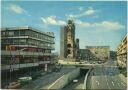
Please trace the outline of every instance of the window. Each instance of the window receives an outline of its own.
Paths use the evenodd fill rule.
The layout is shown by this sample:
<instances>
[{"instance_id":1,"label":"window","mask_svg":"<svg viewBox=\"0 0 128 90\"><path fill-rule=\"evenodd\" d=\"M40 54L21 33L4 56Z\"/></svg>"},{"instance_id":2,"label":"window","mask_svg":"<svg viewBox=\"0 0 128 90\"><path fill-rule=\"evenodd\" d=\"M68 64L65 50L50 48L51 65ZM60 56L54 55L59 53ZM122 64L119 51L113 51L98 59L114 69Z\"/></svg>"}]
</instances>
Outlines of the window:
<instances>
[{"instance_id":1,"label":"window","mask_svg":"<svg viewBox=\"0 0 128 90\"><path fill-rule=\"evenodd\" d=\"M41 39L41 34L38 34L38 38Z\"/></svg>"},{"instance_id":2,"label":"window","mask_svg":"<svg viewBox=\"0 0 128 90\"><path fill-rule=\"evenodd\" d=\"M21 30L20 33L21 36L25 36L25 30Z\"/></svg>"},{"instance_id":3,"label":"window","mask_svg":"<svg viewBox=\"0 0 128 90\"><path fill-rule=\"evenodd\" d=\"M45 36L43 35L41 35L41 39L44 39L43 37Z\"/></svg>"},{"instance_id":4,"label":"window","mask_svg":"<svg viewBox=\"0 0 128 90\"><path fill-rule=\"evenodd\" d=\"M70 48L71 46L71 44L67 44L67 47Z\"/></svg>"},{"instance_id":5,"label":"window","mask_svg":"<svg viewBox=\"0 0 128 90\"><path fill-rule=\"evenodd\" d=\"M4 36L7 34L5 32L1 32L1 35Z\"/></svg>"},{"instance_id":6,"label":"window","mask_svg":"<svg viewBox=\"0 0 128 90\"><path fill-rule=\"evenodd\" d=\"M19 31L15 31L14 34L15 36L19 36Z\"/></svg>"},{"instance_id":7,"label":"window","mask_svg":"<svg viewBox=\"0 0 128 90\"><path fill-rule=\"evenodd\" d=\"M20 44L26 44L26 39L21 39L20 42Z\"/></svg>"},{"instance_id":8,"label":"window","mask_svg":"<svg viewBox=\"0 0 128 90\"><path fill-rule=\"evenodd\" d=\"M17 45L19 44L19 40L18 39L14 39L14 44Z\"/></svg>"},{"instance_id":9,"label":"window","mask_svg":"<svg viewBox=\"0 0 128 90\"><path fill-rule=\"evenodd\" d=\"M71 50L68 49L67 53L70 54L71 54Z\"/></svg>"},{"instance_id":10,"label":"window","mask_svg":"<svg viewBox=\"0 0 128 90\"><path fill-rule=\"evenodd\" d=\"M12 39L8 39L8 44L13 44L13 40Z\"/></svg>"},{"instance_id":11,"label":"window","mask_svg":"<svg viewBox=\"0 0 128 90\"><path fill-rule=\"evenodd\" d=\"M14 32L13 31L9 31L8 34L9 36L13 36L14 34Z\"/></svg>"}]
</instances>

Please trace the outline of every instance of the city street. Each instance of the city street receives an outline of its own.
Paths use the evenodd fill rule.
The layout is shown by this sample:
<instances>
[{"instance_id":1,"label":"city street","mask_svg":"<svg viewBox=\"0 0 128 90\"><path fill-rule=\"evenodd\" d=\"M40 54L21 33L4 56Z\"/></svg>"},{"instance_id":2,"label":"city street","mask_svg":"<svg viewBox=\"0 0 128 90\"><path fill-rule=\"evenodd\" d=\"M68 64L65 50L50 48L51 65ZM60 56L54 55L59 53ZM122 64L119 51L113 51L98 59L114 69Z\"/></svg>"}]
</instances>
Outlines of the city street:
<instances>
[{"instance_id":1,"label":"city street","mask_svg":"<svg viewBox=\"0 0 128 90\"><path fill-rule=\"evenodd\" d=\"M93 69L90 74L89 78L92 78L90 79L90 83L88 83L89 90L90 89L121 89L126 90L126 88L127 84L121 79L120 74L120 73L117 67L112 67L115 66L116 66L116 62L115 62L110 61L106 63L101 65L102 66Z\"/></svg>"},{"instance_id":2,"label":"city street","mask_svg":"<svg viewBox=\"0 0 128 90\"><path fill-rule=\"evenodd\" d=\"M1 33L1 83L1 89L28 89L32 90L49 89L58 89L71 90L75 89L96 90L126 90L127 88L127 42L128 38L127 27L127 0L115 1L107 1L93 2L85 0L82 0L75 2L77 0L70 0L72 1L64 0L59 1L53 0L48 0L38 0L40 1L33 0L29 2L25 2L25 0L2 0L0 5L1 7Z\"/></svg>"},{"instance_id":3,"label":"city street","mask_svg":"<svg viewBox=\"0 0 128 90\"><path fill-rule=\"evenodd\" d=\"M83 76L85 75L81 76L77 78L78 80L78 82L72 82L65 86L63 89L67 90L68 88L68 90L71 89L69 90L74 89L83 89L84 82L85 76Z\"/></svg>"},{"instance_id":4,"label":"city street","mask_svg":"<svg viewBox=\"0 0 128 90\"><path fill-rule=\"evenodd\" d=\"M63 68L58 72L52 72L43 76L42 76L35 80L30 81L29 83L22 87L20 88L23 89L32 89L36 90L41 89L48 89L51 84L53 83L59 78L63 75L73 70L73 68Z\"/></svg>"}]
</instances>

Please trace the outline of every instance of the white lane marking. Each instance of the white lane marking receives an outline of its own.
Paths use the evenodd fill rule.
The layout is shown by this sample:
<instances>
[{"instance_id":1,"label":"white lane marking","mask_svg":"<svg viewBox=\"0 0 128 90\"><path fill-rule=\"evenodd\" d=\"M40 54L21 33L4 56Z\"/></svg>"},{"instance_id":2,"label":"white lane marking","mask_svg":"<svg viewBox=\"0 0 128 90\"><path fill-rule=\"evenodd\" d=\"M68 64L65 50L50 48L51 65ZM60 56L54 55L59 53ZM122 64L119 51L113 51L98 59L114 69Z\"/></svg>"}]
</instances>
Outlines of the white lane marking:
<instances>
[{"instance_id":1,"label":"white lane marking","mask_svg":"<svg viewBox=\"0 0 128 90\"><path fill-rule=\"evenodd\" d=\"M55 81L55 82L51 84L48 88L49 89L61 79L64 75L62 76Z\"/></svg>"},{"instance_id":2,"label":"white lane marking","mask_svg":"<svg viewBox=\"0 0 128 90\"><path fill-rule=\"evenodd\" d=\"M107 78L107 77L106 75L106 80L108 88L110 89Z\"/></svg>"},{"instance_id":3,"label":"white lane marking","mask_svg":"<svg viewBox=\"0 0 128 90\"><path fill-rule=\"evenodd\" d=\"M97 81L96 82L99 86L99 82Z\"/></svg>"},{"instance_id":4,"label":"white lane marking","mask_svg":"<svg viewBox=\"0 0 128 90\"><path fill-rule=\"evenodd\" d=\"M107 84L109 87L108 81Z\"/></svg>"},{"instance_id":5,"label":"white lane marking","mask_svg":"<svg viewBox=\"0 0 128 90\"><path fill-rule=\"evenodd\" d=\"M120 86L120 83L117 84Z\"/></svg>"},{"instance_id":6,"label":"white lane marking","mask_svg":"<svg viewBox=\"0 0 128 90\"><path fill-rule=\"evenodd\" d=\"M124 86L126 85L122 82L120 83Z\"/></svg>"},{"instance_id":7,"label":"white lane marking","mask_svg":"<svg viewBox=\"0 0 128 90\"><path fill-rule=\"evenodd\" d=\"M113 86L114 86L114 82L112 81Z\"/></svg>"}]
</instances>

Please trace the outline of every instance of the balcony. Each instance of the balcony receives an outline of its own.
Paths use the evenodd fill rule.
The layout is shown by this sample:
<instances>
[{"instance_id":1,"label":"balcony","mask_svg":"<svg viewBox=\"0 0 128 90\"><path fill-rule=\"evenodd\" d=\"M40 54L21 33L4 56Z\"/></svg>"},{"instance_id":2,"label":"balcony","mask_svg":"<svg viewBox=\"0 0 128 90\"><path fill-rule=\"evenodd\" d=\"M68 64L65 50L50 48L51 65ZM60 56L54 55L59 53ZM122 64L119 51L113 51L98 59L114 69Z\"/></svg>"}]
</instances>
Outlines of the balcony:
<instances>
[{"instance_id":1,"label":"balcony","mask_svg":"<svg viewBox=\"0 0 128 90\"><path fill-rule=\"evenodd\" d=\"M19 51L8 51L2 50L1 53L1 55L22 55L26 56L27 55L32 55L37 56L42 55L46 56L44 55L54 55L52 53L48 53L36 52L31 52Z\"/></svg>"},{"instance_id":2,"label":"balcony","mask_svg":"<svg viewBox=\"0 0 128 90\"><path fill-rule=\"evenodd\" d=\"M20 68L24 68L37 66L41 64L47 64L51 62L52 61L41 61L39 62L33 63L19 64L7 65L3 65L1 66L1 70L9 70L13 71L19 69Z\"/></svg>"}]
</instances>

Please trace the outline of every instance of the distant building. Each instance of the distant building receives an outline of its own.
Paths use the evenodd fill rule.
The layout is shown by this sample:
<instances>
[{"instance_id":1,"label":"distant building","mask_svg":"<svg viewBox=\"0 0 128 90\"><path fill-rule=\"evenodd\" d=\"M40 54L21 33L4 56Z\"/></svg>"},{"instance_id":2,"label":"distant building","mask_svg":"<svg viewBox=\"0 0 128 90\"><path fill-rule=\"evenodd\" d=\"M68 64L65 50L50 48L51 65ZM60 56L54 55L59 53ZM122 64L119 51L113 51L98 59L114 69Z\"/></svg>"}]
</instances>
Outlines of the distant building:
<instances>
[{"instance_id":1,"label":"distant building","mask_svg":"<svg viewBox=\"0 0 128 90\"><path fill-rule=\"evenodd\" d=\"M52 32L42 32L36 29L29 27L15 27L13 28L2 28L1 35L1 58L2 70L9 70L14 71L16 69L27 67L45 67L47 63L48 67L51 64L53 55L52 54L52 50L54 50L54 33ZM11 68L8 66L13 65L13 67Z\"/></svg>"},{"instance_id":2,"label":"distant building","mask_svg":"<svg viewBox=\"0 0 128 90\"><path fill-rule=\"evenodd\" d=\"M79 45L79 39L77 37L76 42L76 58L78 62L80 53L79 50L80 52L79 48L80 50Z\"/></svg>"},{"instance_id":3,"label":"distant building","mask_svg":"<svg viewBox=\"0 0 128 90\"><path fill-rule=\"evenodd\" d=\"M109 60L110 54L110 50L109 46L86 46L86 50L87 48L90 52L90 59L95 60L100 60L104 61Z\"/></svg>"},{"instance_id":4,"label":"distant building","mask_svg":"<svg viewBox=\"0 0 128 90\"><path fill-rule=\"evenodd\" d=\"M76 55L76 50L75 35L75 25L73 21L72 20L68 20L68 24L66 26L62 27L61 28L61 32L60 47L60 58L62 59L66 58L70 59L74 59Z\"/></svg>"},{"instance_id":5,"label":"distant building","mask_svg":"<svg viewBox=\"0 0 128 90\"><path fill-rule=\"evenodd\" d=\"M65 27L61 27L60 40L60 58L62 59L66 58L66 47L67 49L66 44L66 27L64 26Z\"/></svg>"},{"instance_id":6,"label":"distant building","mask_svg":"<svg viewBox=\"0 0 128 90\"><path fill-rule=\"evenodd\" d=\"M117 60L117 52L115 51L110 51L110 59L113 60Z\"/></svg>"},{"instance_id":7,"label":"distant building","mask_svg":"<svg viewBox=\"0 0 128 90\"><path fill-rule=\"evenodd\" d=\"M90 60L91 58L90 57L91 55L90 50L86 49L79 49L79 59L82 60Z\"/></svg>"},{"instance_id":8,"label":"distant building","mask_svg":"<svg viewBox=\"0 0 128 90\"><path fill-rule=\"evenodd\" d=\"M127 35L128 37L128 33L123 39L119 45L117 49L117 61L119 66L123 68L126 68L127 66L127 42L128 38Z\"/></svg>"}]
</instances>

